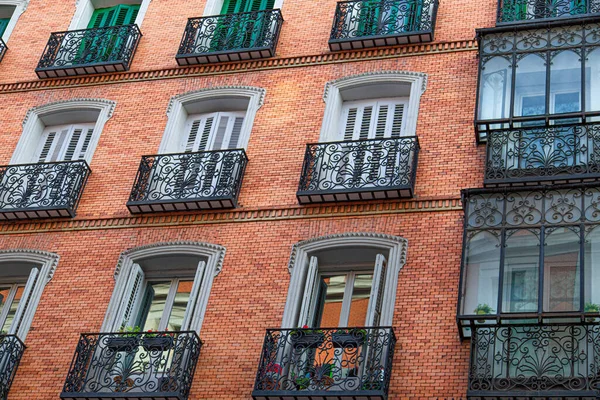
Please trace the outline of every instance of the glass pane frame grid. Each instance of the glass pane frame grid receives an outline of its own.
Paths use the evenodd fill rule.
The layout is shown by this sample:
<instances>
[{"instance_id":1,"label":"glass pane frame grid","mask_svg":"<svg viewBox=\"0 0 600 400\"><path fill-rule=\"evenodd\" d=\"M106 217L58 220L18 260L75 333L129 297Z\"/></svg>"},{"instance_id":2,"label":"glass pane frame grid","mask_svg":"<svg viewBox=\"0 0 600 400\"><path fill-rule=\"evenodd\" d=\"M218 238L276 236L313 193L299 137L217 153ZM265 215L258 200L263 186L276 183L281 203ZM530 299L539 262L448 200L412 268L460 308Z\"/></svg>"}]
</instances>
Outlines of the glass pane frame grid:
<instances>
[{"instance_id":1,"label":"glass pane frame grid","mask_svg":"<svg viewBox=\"0 0 600 400\"><path fill-rule=\"evenodd\" d=\"M514 29L482 29L477 31L479 47L479 58L475 115L475 129L478 142L485 142L489 131L516 128L534 123L538 126L546 126L563 123L561 120L568 119L571 124L576 118L579 123L591 122L600 116L600 109L592 111L590 107L592 91L587 80L591 81L591 76L586 76L586 58L595 50L600 51L600 23L582 23L565 26L549 26L545 28L532 30ZM542 59L546 68L545 75L545 114L529 116L515 116L515 95L517 75L519 62L530 55L537 55ZM552 62L556 57L568 51L577 54L581 75L579 79L581 84L579 112L550 113ZM485 118L481 116L482 100L482 78L486 72L486 64L495 59L506 60L508 75L503 76L505 81L502 96L501 117Z\"/></svg>"}]
</instances>

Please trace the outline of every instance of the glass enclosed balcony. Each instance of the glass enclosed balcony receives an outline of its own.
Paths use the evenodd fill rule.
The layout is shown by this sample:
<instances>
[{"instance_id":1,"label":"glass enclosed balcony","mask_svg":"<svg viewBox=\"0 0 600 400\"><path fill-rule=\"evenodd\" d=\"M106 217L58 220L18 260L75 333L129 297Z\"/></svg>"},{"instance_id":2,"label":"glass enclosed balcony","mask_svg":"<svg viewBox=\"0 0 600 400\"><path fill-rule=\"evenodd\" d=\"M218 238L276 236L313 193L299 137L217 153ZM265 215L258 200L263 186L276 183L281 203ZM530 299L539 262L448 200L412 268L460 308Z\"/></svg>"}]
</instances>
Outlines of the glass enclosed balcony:
<instances>
[{"instance_id":1,"label":"glass enclosed balcony","mask_svg":"<svg viewBox=\"0 0 600 400\"><path fill-rule=\"evenodd\" d=\"M560 18L575 18L600 13L600 0L498 0L498 6L497 25L520 23Z\"/></svg>"}]
</instances>

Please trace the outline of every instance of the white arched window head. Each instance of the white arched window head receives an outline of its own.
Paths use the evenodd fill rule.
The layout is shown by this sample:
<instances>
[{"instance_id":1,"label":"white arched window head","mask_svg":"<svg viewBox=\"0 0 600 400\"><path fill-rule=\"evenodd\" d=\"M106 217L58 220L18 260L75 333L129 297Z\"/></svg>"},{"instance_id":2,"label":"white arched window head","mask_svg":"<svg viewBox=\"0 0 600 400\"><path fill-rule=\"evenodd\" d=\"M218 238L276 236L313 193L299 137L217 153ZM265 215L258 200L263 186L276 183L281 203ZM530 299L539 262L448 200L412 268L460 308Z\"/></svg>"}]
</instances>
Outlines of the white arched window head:
<instances>
[{"instance_id":1,"label":"white arched window head","mask_svg":"<svg viewBox=\"0 0 600 400\"><path fill-rule=\"evenodd\" d=\"M345 233L314 238L297 243L293 246L288 267L291 275L290 283L283 315L282 329L316 325L320 325L322 316L328 315L327 327L342 326L349 326L349 320L355 320L350 315L350 303L358 292L368 304L362 317L366 317L365 323L360 322L359 326L391 326L393 317L399 271L405 264L408 243L406 239L389 235L373 233ZM330 301L326 298L331 293L339 304L335 321L323 309L323 304Z\"/></svg>"},{"instance_id":2,"label":"white arched window head","mask_svg":"<svg viewBox=\"0 0 600 400\"><path fill-rule=\"evenodd\" d=\"M159 154L178 153L186 151L198 151L241 148L246 148L249 140L256 113L263 104L266 90L261 88L251 87L236 87L232 86L203 89L186 93L172 97L167 110L168 122L159 149Z\"/></svg>"},{"instance_id":3,"label":"white arched window head","mask_svg":"<svg viewBox=\"0 0 600 400\"><path fill-rule=\"evenodd\" d=\"M16 249L12 250L0 250L0 330L10 334L14 334L24 341L30 328L36 310L45 286L52 278L59 259L57 254L37 250Z\"/></svg>"},{"instance_id":4,"label":"white arched window head","mask_svg":"<svg viewBox=\"0 0 600 400\"><path fill-rule=\"evenodd\" d=\"M159 243L135 248L122 253L115 271L115 285L102 326L102 332L115 332L124 327L139 327L144 330L158 330L163 331L167 328L171 331L184 330L200 331L214 277L221 271L225 252L225 247L212 244L192 242L176 242L172 243Z\"/></svg>"},{"instance_id":5,"label":"white arched window head","mask_svg":"<svg viewBox=\"0 0 600 400\"><path fill-rule=\"evenodd\" d=\"M29 109L23 122L23 131L9 164L19 164L82 159L89 164L94 152L105 124L112 115L117 102L101 99L75 99L47 104Z\"/></svg>"},{"instance_id":6,"label":"white arched window head","mask_svg":"<svg viewBox=\"0 0 600 400\"><path fill-rule=\"evenodd\" d=\"M135 19L135 23L141 30L142 23L148 8L151 0L76 0L76 10L69 26L69 31L87 28L90 21L95 10L98 9L112 7L121 4L139 4L140 6L139 11Z\"/></svg>"},{"instance_id":7,"label":"white arched window head","mask_svg":"<svg viewBox=\"0 0 600 400\"><path fill-rule=\"evenodd\" d=\"M421 96L425 91L427 83L427 75L422 73L398 71L379 71L350 76L331 81L326 84L323 98L326 105L319 141L324 142L347 140L369 139L377 137L415 136L420 100Z\"/></svg>"},{"instance_id":8,"label":"white arched window head","mask_svg":"<svg viewBox=\"0 0 600 400\"><path fill-rule=\"evenodd\" d=\"M26 9L29 3L29 0L0 0L0 36L6 44L15 27L20 16Z\"/></svg>"},{"instance_id":9,"label":"white arched window head","mask_svg":"<svg viewBox=\"0 0 600 400\"><path fill-rule=\"evenodd\" d=\"M224 0L207 0L204 10L203 16L207 16L220 15L224 4ZM281 9L283 4L283 0L275 0L274 4L273 9Z\"/></svg>"}]
</instances>

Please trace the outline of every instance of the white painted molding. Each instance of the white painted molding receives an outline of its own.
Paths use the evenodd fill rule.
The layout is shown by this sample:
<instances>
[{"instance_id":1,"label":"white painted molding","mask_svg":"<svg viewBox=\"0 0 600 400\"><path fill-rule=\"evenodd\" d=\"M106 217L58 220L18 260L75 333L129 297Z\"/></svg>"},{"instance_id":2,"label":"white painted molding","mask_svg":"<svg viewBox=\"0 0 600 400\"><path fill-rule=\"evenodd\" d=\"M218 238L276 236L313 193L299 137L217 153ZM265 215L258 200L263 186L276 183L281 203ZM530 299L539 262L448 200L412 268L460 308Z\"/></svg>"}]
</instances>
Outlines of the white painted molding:
<instances>
[{"instance_id":1,"label":"white painted molding","mask_svg":"<svg viewBox=\"0 0 600 400\"><path fill-rule=\"evenodd\" d=\"M16 333L19 338L24 341L29 330L43 291L46 285L52 278L56 269L59 259L57 254L39 250L21 249L0 250L0 264L12 262L27 263L34 264L40 271L39 277L32 290L29 302L25 310L21 324L17 333Z\"/></svg>"},{"instance_id":2,"label":"white painted molding","mask_svg":"<svg viewBox=\"0 0 600 400\"><path fill-rule=\"evenodd\" d=\"M75 5L75 12L70 24L68 30L86 29L93 14L95 8L92 0L76 0ZM136 18L135 23L140 29L151 0L142 0L138 14ZM112 5L117 5L123 2L116 1L112 2L108 1ZM105 8L111 5L106 5Z\"/></svg>"},{"instance_id":3,"label":"white painted molding","mask_svg":"<svg viewBox=\"0 0 600 400\"><path fill-rule=\"evenodd\" d=\"M246 86L225 86L221 87L206 88L185 93L174 96L170 99L167 109L168 121L157 153L162 154L175 152L176 145L179 141L180 135L187 118L186 105L197 101L231 97L247 97L249 101L241 131L240 138L240 146L246 148L249 140L256 113L263 105L266 94L266 90L262 88Z\"/></svg>"},{"instance_id":4,"label":"white painted molding","mask_svg":"<svg viewBox=\"0 0 600 400\"><path fill-rule=\"evenodd\" d=\"M202 16L212 16L221 14L221 10L223 6L223 0L207 0L204 11ZM278 9L282 8L284 0L275 0L273 9Z\"/></svg>"},{"instance_id":5,"label":"white painted molding","mask_svg":"<svg viewBox=\"0 0 600 400\"><path fill-rule=\"evenodd\" d=\"M304 283L308 268L308 261L311 255L318 251L357 246L377 248L389 253L388 260L388 267L386 273L385 287L380 322L380 326L392 326L399 272L406 262L408 242L405 238L384 234L364 232L351 232L324 236L302 241L292 246L288 269L291 275L287 297L282 320L281 328L297 328L297 318L303 295Z\"/></svg>"},{"instance_id":6,"label":"white painted molding","mask_svg":"<svg viewBox=\"0 0 600 400\"><path fill-rule=\"evenodd\" d=\"M426 74L418 72L404 71L375 71L344 77L328 82L325 86L323 98L326 104L320 135L320 141L326 142L339 131L338 126L343 104L341 94L341 90L374 84L407 83L411 85L409 98L408 109L405 115L404 122L404 131L408 137L416 134L416 128L421 95L425 92L428 78Z\"/></svg>"},{"instance_id":7,"label":"white painted molding","mask_svg":"<svg viewBox=\"0 0 600 400\"><path fill-rule=\"evenodd\" d=\"M225 248L219 245L200 242L178 241L180 242L164 242L141 246L123 252L119 259L114 273L115 285L102 326L101 331L108 332L116 330L120 327L114 326L114 316L117 312L120 304L122 302L130 271L136 260L151 257L174 255L191 255L206 258L206 268L205 279L203 279L199 297L196 303L195 311L190 324L190 329L199 332L201 328L214 278L222 269L225 252Z\"/></svg>"},{"instance_id":8,"label":"white painted molding","mask_svg":"<svg viewBox=\"0 0 600 400\"><path fill-rule=\"evenodd\" d=\"M15 150L11 159L10 164L22 164L36 161L33 158L43 131L45 127L40 118L44 116L64 112L78 110L98 110L99 114L89 146L89 151L86 152L85 160L90 163L94 152L105 124L112 116L116 105L115 101L103 99L73 99L69 100L55 102L44 105L31 108L27 112L23 124L23 131Z\"/></svg>"},{"instance_id":9,"label":"white painted molding","mask_svg":"<svg viewBox=\"0 0 600 400\"><path fill-rule=\"evenodd\" d=\"M7 26L2 36L3 41L8 45L8 41L16 25L18 20L21 15L27 8L30 0L0 0L0 6L6 5L7 6L15 6L15 9Z\"/></svg>"}]
</instances>

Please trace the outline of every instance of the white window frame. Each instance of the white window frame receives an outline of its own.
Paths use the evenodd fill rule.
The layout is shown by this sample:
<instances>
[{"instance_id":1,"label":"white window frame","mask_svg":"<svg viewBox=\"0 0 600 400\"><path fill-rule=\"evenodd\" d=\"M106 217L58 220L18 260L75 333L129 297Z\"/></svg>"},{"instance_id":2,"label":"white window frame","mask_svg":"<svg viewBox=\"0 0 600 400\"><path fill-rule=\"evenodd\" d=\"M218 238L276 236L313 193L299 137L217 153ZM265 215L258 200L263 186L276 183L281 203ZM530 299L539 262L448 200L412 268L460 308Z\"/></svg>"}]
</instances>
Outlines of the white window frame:
<instances>
[{"instance_id":1,"label":"white window frame","mask_svg":"<svg viewBox=\"0 0 600 400\"><path fill-rule=\"evenodd\" d=\"M290 329L298 327L304 292L305 283L309 270L309 260L312 254L319 251L348 248L359 246L379 249L387 254L387 266L385 276L385 287L383 291L382 307L379 322L379 326L391 326L395 307L396 295L399 274L401 269L406 264L406 255L408 247L408 241L403 238L391 235L372 233L346 233L319 237L300 242L293 246L288 267L291 276L281 325L282 329Z\"/></svg>"},{"instance_id":2,"label":"white window frame","mask_svg":"<svg viewBox=\"0 0 600 400\"><path fill-rule=\"evenodd\" d=\"M68 29L69 31L81 29L87 29L89 23L95 9L109 7L120 4L140 4L140 8L136 18L135 23L140 29L151 0L142 0L141 2L133 0L76 0L76 9ZM94 7L94 3L99 4L98 7Z\"/></svg>"},{"instance_id":3,"label":"white window frame","mask_svg":"<svg viewBox=\"0 0 600 400\"><path fill-rule=\"evenodd\" d=\"M220 15L224 0L207 0L202 17L203 16L209 16ZM275 0L274 4L273 9L281 9L283 5L284 0Z\"/></svg>"},{"instance_id":4,"label":"white window frame","mask_svg":"<svg viewBox=\"0 0 600 400\"><path fill-rule=\"evenodd\" d=\"M325 103L325 110L320 135L320 142L330 142L335 141L340 129L340 118L344 103L341 92L346 89L354 88L376 84L405 83L410 84L410 92L408 100L408 105L403 118L403 131L405 136L411 136L416 135L416 128L421 96L426 89L427 83L427 75L423 73L399 71L379 71L350 76L331 81L326 84L323 99Z\"/></svg>"},{"instance_id":5,"label":"white window frame","mask_svg":"<svg viewBox=\"0 0 600 400\"><path fill-rule=\"evenodd\" d=\"M2 36L3 41L7 44L10 37L16 25L18 20L21 15L26 10L30 0L0 0L0 6L15 6L15 10L14 10L10 20Z\"/></svg>"},{"instance_id":6,"label":"white window frame","mask_svg":"<svg viewBox=\"0 0 600 400\"><path fill-rule=\"evenodd\" d=\"M27 113L23 123L23 131L10 161L10 165L34 163L38 161L35 158L44 130L46 127L41 118L45 116L65 112L81 110L95 110L100 111L94 127L94 131L87 150L84 160L90 164L104 126L111 117L117 102L103 99L75 99L65 101L50 103L42 106L31 108Z\"/></svg>"},{"instance_id":7,"label":"white window frame","mask_svg":"<svg viewBox=\"0 0 600 400\"><path fill-rule=\"evenodd\" d=\"M102 332L117 332L121 327L123 321L119 320L119 311L128 287L132 285L129 279L136 260L152 257L175 255L192 255L204 258L206 263L198 296L190 299L190 303L195 302L194 307L187 306L194 309L194 314L189 317L187 325L184 330L189 330L200 332L214 278L222 269L225 248L219 245L195 242L175 242L173 243L159 243L135 248L122 253L117 265L115 273L115 285L101 329ZM198 278L197 273L193 283L196 287Z\"/></svg>"}]
</instances>

